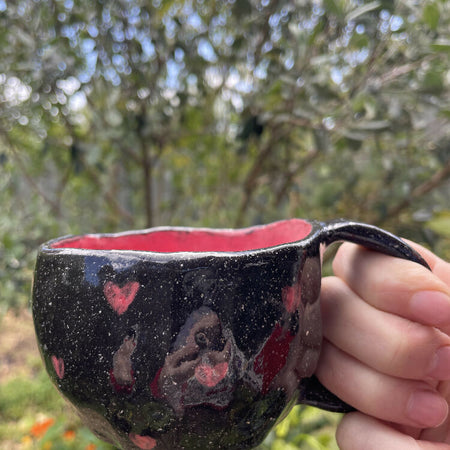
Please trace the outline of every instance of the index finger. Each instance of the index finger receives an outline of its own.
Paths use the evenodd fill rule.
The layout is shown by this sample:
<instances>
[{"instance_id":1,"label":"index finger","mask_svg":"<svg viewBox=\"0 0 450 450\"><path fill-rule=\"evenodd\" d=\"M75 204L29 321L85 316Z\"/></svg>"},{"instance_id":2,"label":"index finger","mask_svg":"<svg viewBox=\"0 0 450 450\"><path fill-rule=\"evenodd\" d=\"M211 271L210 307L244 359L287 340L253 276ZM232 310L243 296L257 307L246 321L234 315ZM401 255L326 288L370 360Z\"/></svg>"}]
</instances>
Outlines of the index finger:
<instances>
[{"instance_id":1,"label":"index finger","mask_svg":"<svg viewBox=\"0 0 450 450\"><path fill-rule=\"evenodd\" d=\"M339 277L360 297L375 308L424 324L438 327L445 331L450 329L450 265L422 247L416 244L410 244L426 259L433 272L420 265L407 260L396 258L365 249L357 245L345 243L340 247L333 263L334 273Z\"/></svg>"},{"instance_id":2,"label":"index finger","mask_svg":"<svg viewBox=\"0 0 450 450\"><path fill-rule=\"evenodd\" d=\"M408 244L422 256L430 267L433 273L450 288L450 263L446 261L439 257L429 250L422 246L414 242L407 240L405 240Z\"/></svg>"}]
</instances>

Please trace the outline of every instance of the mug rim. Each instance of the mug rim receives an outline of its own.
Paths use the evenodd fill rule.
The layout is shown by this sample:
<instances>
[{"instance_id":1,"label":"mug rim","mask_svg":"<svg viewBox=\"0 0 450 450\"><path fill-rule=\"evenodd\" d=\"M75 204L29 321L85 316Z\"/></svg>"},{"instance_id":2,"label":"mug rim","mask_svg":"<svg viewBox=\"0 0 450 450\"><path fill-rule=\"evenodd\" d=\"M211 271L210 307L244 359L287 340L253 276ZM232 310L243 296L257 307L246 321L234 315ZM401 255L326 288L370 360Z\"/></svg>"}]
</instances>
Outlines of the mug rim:
<instances>
[{"instance_id":1,"label":"mug rim","mask_svg":"<svg viewBox=\"0 0 450 450\"><path fill-rule=\"evenodd\" d=\"M125 255L135 257L165 260L182 259L194 259L208 257L234 257L264 254L289 248L305 246L316 238L325 224L319 221L295 218L290 218L242 228L222 228L175 226L162 226L111 233L92 233L73 235L69 234L52 239L42 244L37 254L77 256L100 255L104 257L108 255L115 256ZM56 244L70 243L84 238L93 239L104 238L111 239L127 237L150 235L154 233L173 231L183 233L214 233L228 235L235 233L248 234L262 232L270 233L270 228L289 223L294 226L298 224L309 225L309 229L301 239L296 239L271 245L239 250L201 250L197 251L189 250L165 251L143 250L116 248L102 249L96 248L69 246L71 245L56 246Z\"/></svg>"}]
</instances>

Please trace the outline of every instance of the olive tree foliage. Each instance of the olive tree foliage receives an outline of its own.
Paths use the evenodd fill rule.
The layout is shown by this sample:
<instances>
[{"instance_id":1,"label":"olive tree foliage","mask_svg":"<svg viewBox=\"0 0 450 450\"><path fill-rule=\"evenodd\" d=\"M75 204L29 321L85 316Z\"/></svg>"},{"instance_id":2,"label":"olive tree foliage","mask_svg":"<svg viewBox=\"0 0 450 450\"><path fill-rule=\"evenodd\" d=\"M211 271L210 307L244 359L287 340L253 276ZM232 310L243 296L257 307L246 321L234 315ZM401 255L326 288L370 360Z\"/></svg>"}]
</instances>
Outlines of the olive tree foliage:
<instances>
[{"instance_id":1,"label":"olive tree foliage","mask_svg":"<svg viewBox=\"0 0 450 450\"><path fill-rule=\"evenodd\" d=\"M450 5L445 0L278 0L115 0L0 0L0 181L2 214L0 218L0 276L5 287L2 300L11 305L30 277L35 248L42 241L65 233L104 232L160 225L244 226L289 217L327 219L343 217L371 222L427 244L443 255L449 256L450 202Z\"/></svg>"}]
</instances>

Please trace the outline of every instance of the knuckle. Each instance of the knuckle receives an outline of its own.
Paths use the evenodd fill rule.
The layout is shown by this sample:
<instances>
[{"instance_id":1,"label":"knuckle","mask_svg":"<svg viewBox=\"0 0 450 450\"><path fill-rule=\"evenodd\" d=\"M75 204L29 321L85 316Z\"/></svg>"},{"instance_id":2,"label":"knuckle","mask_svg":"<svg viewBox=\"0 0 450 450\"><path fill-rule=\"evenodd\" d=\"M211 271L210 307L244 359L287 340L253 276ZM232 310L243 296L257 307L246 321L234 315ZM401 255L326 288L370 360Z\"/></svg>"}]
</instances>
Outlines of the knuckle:
<instances>
[{"instance_id":1,"label":"knuckle","mask_svg":"<svg viewBox=\"0 0 450 450\"><path fill-rule=\"evenodd\" d=\"M387 365L396 375L408 378L419 378L424 376L429 368L431 360L435 352L443 343L443 334L431 327L424 326L420 324L406 320L401 320L397 328L397 332L392 336L389 354L386 359Z\"/></svg>"},{"instance_id":2,"label":"knuckle","mask_svg":"<svg viewBox=\"0 0 450 450\"><path fill-rule=\"evenodd\" d=\"M429 270L422 266L408 261L397 260L392 262L393 266L390 271L391 275L388 279L389 283L385 284L386 287L399 292L411 293L418 290L433 290L441 288L441 284L438 278L430 274Z\"/></svg>"}]
</instances>

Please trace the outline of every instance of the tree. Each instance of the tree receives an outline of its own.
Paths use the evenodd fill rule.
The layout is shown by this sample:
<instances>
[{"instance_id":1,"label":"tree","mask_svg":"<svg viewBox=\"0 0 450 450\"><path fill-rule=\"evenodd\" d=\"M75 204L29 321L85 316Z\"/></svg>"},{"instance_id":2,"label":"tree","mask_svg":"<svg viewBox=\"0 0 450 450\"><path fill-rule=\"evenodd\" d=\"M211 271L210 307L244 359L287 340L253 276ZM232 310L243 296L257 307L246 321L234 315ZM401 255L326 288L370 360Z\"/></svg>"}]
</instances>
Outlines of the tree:
<instances>
[{"instance_id":1,"label":"tree","mask_svg":"<svg viewBox=\"0 0 450 450\"><path fill-rule=\"evenodd\" d=\"M26 304L36 248L40 243L61 234L114 231L158 225L244 226L293 216L322 219L344 217L370 222L426 244L446 258L450 258L450 75L450 6L443 0L278 0L119 0L19 0L12 2L0 0L0 206L0 276L2 287L1 308ZM290 418L291 431L279 430L269 439L302 443L308 436L298 432L310 409ZM323 414L307 426L324 424Z\"/></svg>"},{"instance_id":2,"label":"tree","mask_svg":"<svg viewBox=\"0 0 450 450\"><path fill-rule=\"evenodd\" d=\"M448 176L448 7L442 2L281 1L198 2L186 1L63 2L42 0L4 4L1 18L3 33L1 72L2 108L2 141L23 177L60 222L68 222L76 232L93 212L109 229L186 221L203 223L219 209L228 211L217 224L242 225L288 214L320 217L349 216L389 226L405 211L404 224L410 224L411 203L420 210L420 200L443 185ZM202 176L195 177L195 170L204 167Z\"/></svg>"},{"instance_id":3,"label":"tree","mask_svg":"<svg viewBox=\"0 0 450 450\"><path fill-rule=\"evenodd\" d=\"M2 220L3 253L14 243L23 243L23 252L55 234L115 230L164 224L240 226L291 216L326 219L342 216L375 223L448 252L450 245L438 237L448 234L449 156L449 9L445 1L317 1L160 1L126 0L119 2L98 1L24 0L12 3L0 2L0 100L0 131L4 205L15 206L13 215Z\"/></svg>"},{"instance_id":4,"label":"tree","mask_svg":"<svg viewBox=\"0 0 450 450\"><path fill-rule=\"evenodd\" d=\"M25 255L40 242L57 234L115 230L164 224L240 226L291 216L326 219L341 216L368 221L449 252L449 245L442 237L448 236L449 154L449 9L445 2L325 1L139 1L108 2L27 0L11 3L0 2L0 100L0 131L4 205L13 207L14 214L2 220L3 253L19 247ZM20 262L17 270L5 269L5 277L14 280L22 267Z\"/></svg>"}]
</instances>

